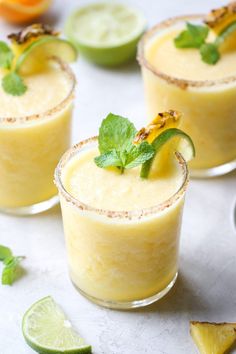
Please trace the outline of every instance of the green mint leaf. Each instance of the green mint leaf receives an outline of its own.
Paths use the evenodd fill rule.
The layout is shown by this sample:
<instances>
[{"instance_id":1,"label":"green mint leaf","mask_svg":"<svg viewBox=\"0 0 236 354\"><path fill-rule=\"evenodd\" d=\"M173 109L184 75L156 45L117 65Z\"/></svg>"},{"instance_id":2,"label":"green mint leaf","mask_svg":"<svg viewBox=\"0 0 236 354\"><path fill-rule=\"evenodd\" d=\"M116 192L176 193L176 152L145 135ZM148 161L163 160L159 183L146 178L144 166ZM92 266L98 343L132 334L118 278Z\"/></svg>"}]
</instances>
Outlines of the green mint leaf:
<instances>
[{"instance_id":1,"label":"green mint leaf","mask_svg":"<svg viewBox=\"0 0 236 354\"><path fill-rule=\"evenodd\" d=\"M123 164L121 159L117 153L116 150L111 150L97 157L95 157L95 162L97 166L101 168L105 168L111 166L119 167L123 167Z\"/></svg>"},{"instance_id":2,"label":"green mint leaf","mask_svg":"<svg viewBox=\"0 0 236 354\"><path fill-rule=\"evenodd\" d=\"M19 265L22 260L25 257L19 257L10 256L12 257L8 257L4 262L5 266L2 273L2 284L5 285L12 285L14 281L17 277L17 273L19 269Z\"/></svg>"},{"instance_id":3,"label":"green mint leaf","mask_svg":"<svg viewBox=\"0 0 236 354\"><path fill-rule=\"evenodd\" d=\"M8 258L12 256L12 253L10 249L9 248L2 245L0 245L0 261L3 261Z\"/></svg>"},{"instance_id":4,"label":"green mint leaf","mask_svg":"<svg viewBox=\"0 0 236 354\"><path fill-rule=\"evenodd\" d=\"M142 164L151 159L154 155L155 151L152 145L147 142L142 142L142 143L136 146L134 145L130 152L127 156L125 167L127 169L133 168L138 166L138 165Z\"/></svg>"},{"instance_id":5,"label":"green mint leaf","mask_svg":"<svg viewBox=\"0 0 236 354\"><path fill-rule=\"evenodd\" d=\"M201 46L205 41L208 35L209 29L207 26L196 25L189 23L186 24L187 29L181 32L174 40L175 46L178 48L200 48Z\"/></svg>"},{"instance_id":6,"label":"green mint leaf","mask_svg":"<svg viewBox=\"0 0 236 354\"><path fill-rule=\"evenodd\" d=\"M133 168L143 163L149 159L151 159L154 154L154 150L151 144L144 142L138 145L134 145L133 142L135 136L137 132L133 124L126 118L110 113L103 121L99 130L99 136L98 138L99 148L101 155L95 158L95 162L98 167L105 168L111 166L118 167L123 173L123 170Z\"/></svg>"},{"instance_id":7,"label":"green mint leaf","mask_svg":"<svg viewBox=\"0 0 236 354\"><path fill-rule=\"evenodd\" d=\"M2 80L2 86L5 92L14 96L20 96L24 94L26 92L27 88L22 79L18 74L14 72L10 72L10 73L4 76Z\"/></svg>"},{"instance_id":8,"label":"green mint leaf","mask_svg":"<svg viewBox=\"0 0 236 354\"><path fill-rule=\"evenodd\" d=\"M220 58L220 54L216 44L212 43L204 43L200 48L200 52L202 60L206 63L212 65L216 64L219 60Z\"/></svg>"},{"instance_id":9,"label":"green mint leaf","mask_svg":"<svg viewBox=\"0 0 236 354\"><path fill-rule=\"evenodd\" d=\"M126 118L110 113L103 121L99 130L99 136L98 140L100 153L102 154L109 151L114 150L118 151L118 152L131 149L133 140L137 131L132 123Z\"/></svg>"},{"instance_id":10,"label":"green mint leaf","mask_svg":"<svg viewBox=\"0 0 236 354\"><path fill-rule=\"evenodd\" d=\"M0 41L0 67L7 68L5 69L10 69L12 63L13 57L13 53L9 46L4 42L2 41Z\"/></svg>"}]
</instances>

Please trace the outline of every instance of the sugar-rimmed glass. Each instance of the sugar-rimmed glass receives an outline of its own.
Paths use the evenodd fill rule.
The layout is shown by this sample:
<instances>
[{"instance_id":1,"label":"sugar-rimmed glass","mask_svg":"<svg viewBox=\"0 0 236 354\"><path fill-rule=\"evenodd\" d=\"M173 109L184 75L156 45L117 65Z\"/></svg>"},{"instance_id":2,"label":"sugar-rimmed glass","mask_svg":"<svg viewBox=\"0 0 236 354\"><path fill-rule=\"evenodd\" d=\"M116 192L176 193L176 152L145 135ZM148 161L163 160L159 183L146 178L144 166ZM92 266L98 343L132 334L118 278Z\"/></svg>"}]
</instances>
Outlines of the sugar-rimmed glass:
<instances>
[{"instance_id":1,"label":"sugar-rimmed glass","mask_svg":"<svg viewBox=\"0 0 236 354\"><path fill-rule=\"evenodd\" d=\"M181 187L163 203L141 210L119 211L99 209L84 203L70 194L66 188L63 179L63 172L66 171L67 165L72 159L77 158L86 151L97 147L97 138L95 137L81 142L66 152L60 161L55 172L55 182L59 191L67 250L70 276L73 283L80 292L90 300L102 306L111 308L124 309L145 306L158 300L166 294L173 286L177 278L178 268L179 241L185 192L188 184L188 171L186 163L180 154L176 153L176 156L182 177Z\"/></svg>"},{"instance_id":2,"label":"sugar-rimmed glass","mask_svg":"<svg viewBox=\"0 0 236 354\"><path fill-rule=\"evenodd\" d=\"M190 164L191 172L191 176L196 177L211 177L228 173L236 168L236 126L235 122L236 114L236 73L232 76L214 80L189 80L175 77L162 72L152 65L145 55L145 51L151 43L153 39L166 33L171 29L182 29L186 22L198 23L203 20L203 15L194 15L190 16L181 16L167 20L155 26L144 35L139 44L138 53L138 58L142 71L146 99L149 119L151 119L159 112L167 110L171 108L181 111L184 115L182 121L181 128L191 136L196 146L196 157Z\"/></svg>"},{"instance_id":3,"label":"sugar-rimmed glass","mask_svg":"<svg viewBox=\"0 0 236 354\"><path fill-rule=\"evenodd\" d=\"M53 174L56 166L61 156L70 146L71 126L72 111L76 79L70 68L66 63L54 58L53 63L57 66L55 70L60 70L68 82L68 91L62 101L47 111L42 113L19 117L0 117L0 168L1 172L0 185L0 211L3 212L18 215L26 215L35 214L46 210L57 204L59 200L57 195L57 191L53 182Z\"/></svg>"}]
</instances>

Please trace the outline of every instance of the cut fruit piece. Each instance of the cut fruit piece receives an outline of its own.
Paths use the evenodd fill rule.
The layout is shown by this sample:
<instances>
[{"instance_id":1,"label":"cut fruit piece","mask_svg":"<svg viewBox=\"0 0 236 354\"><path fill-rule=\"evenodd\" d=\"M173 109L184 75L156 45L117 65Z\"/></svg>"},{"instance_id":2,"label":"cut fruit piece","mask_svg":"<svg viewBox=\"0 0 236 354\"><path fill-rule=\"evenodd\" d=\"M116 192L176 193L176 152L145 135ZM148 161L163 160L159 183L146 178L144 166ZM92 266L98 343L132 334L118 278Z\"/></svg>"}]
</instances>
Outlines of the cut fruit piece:
<instances>
[{"instance_id":1,"label":"cut fruit piece","mask_svg":"<svg viewBox=\"0 0 236 354\"><path fill-rule=\"evenodd\" d=\"M142 14L122 4L112 3L101 3L91 4L81 8L71 14L67 21L65 29L66 34L74 43L82 54L90 60L100 65L113 66L119 65L134 58L136 53L136 49L138 41L145 30L146 22Z\"/></svg>"},{"instance_id":2,"label":"cut fruit piece","mask_svg":"<svg viewBox=\"0 0 236 354\"><path fill-rule=\"evenodd\" d=\"M8 37L11 41L12 46L13 45L17 45L19 49L23 47L25 50L24 45L29 45L32 41L36 41L40 37L48 35L53 36L58 36L59 32L55 31L53 28L48 25L46 25L41 23L37 23L26 27L20 31L16 33L12 33L8 35Z\"/></svg>"},{"instance_id":3,"label":"cut fruit piece","mask_svg":"<svg viewBox=\"0 0 236 354\"><path fill-rule=\"evenodd\" d=\"M223 354L235 343L236 339L236 323L219 323L197 322L190 322L190 331L191 335L201 354Z\"/></svg>"},{"instance_id":4,"label":"cut fruit piece","mask_svg":"<svg viewBox=\"0 0 236 354\"><path fill-rule=\"evenodd\" d=\"M25 22L30 21L44 13L49 7L52 1L53 0L38 0L30 1L14 0L16 1L10 0L1 0L0 3L0 16L4 18L8 21L10 22L19 24Z\"/></svg>"},{"instance_id":5,"label":"cut fruit piece","mask_svg":"<svg viewBox=\"0 0 236 354\"><path fill-rule=\"evenodd\" d=\"M181 121L181 113L174 110L170 110L165 112L159 113L154 119L147 127L143 128L137 133L133 142L134 144L138 144L144 141L147 141L153 145L155 152L153 158L144 163L141 170L140 177L147 178L149 174L157 153L163 150L164 145L169 150L174 152L177 151L182 155L186 162L187 162L194 158L195 154L195 150L194 145L191 138L185 133L181 130L177 128Z\"/></svg>"},{"instance_id":6,"label":"cut fruit piece","mask_svg":"<svg viewBox=\"0 0 236 354\"><path fill-rule=\"evenodd\" d=\"M234 22L236 22L236 2L234 1L232 2L231 2L227 5L213 10L207 15L204 21L217 35L221 34L226 28Z\"/></svg>"},{"instance_id":7,"label":"cut fruit piece","mask_svg":"<svg viewBox=\"0 0 236 354\"><path fill-rule=\"evenodd\" d=\"M12 51L14 54L14 64L16 63L20 55L25 51L27 47L34 42L38 41L41 38L45 38L45 36L52 36L56 37L60 34L59 33L53 30L50 26L39 23L37 23L26 27L20 31L16 33L12 33L8 35L9 40L10 38Z\"/></svg>"},{"instance_id":8,"label":"cut fruit piece","mask_svg":"<svg viewBox=\"0 0 236 354\"><path fill-rule=\"evenodd\" d=\"M225 52L235 50L236 44L235 36L236 28L236 1L229 3L228 5L211 11L211 13L206 17L204 21L215 35L216 37L214 43L206 43L202 46L201 51L202 57L207 54L211 64L215 64L219 59L220 55Z\"/></svg>"},{"instance_id":9,"label":"cut fruit piece","mask_svg":"<svg viewBox=\"0 0 236 354\"><path fill-rule=\"evenodd\" d=\"M23 52L18 58L15 65L15 69L19 74L23 75L27 75L37 71L43 68L46 61L50 58L55 57L60 59L66 62L72 62L76 60L77 56L77 51L75 47L71 43L66 40L58 38L54 36L44 36L37 40L32 42Z\"/></svg>"},{"instance_id":10,"label":"cut fruit piece","mask_svg":"<svg viewBox=\"0 0 236 354\"><path fill-rule=\"evenodd\" d=\"M220 32L217 38L216 36L215 44L218 46L220 46L226 42L226 40L231 39L235 40L236 24L236 20L235 22L231 23L228 27L224 28L221 33Z\"/></svg>"},{"instance_id":11,"label":"cut fruit piece","mask_svg":"<svg viewBox=\"0 0 236 354\"><path fill-rule=\"evenodd\" d=\"M155 150L155 154L153 158L144 163L141 170L140 177L147 178L150 172L153 163L158 152L168 143L169 143L168 149L174 152L177 151L182 155L186 162L187 162L193 159L195 155L195 148L192 139L186 133L179 129L175 128L172 128L165 130L159 135L155 138L152 144Z\"/></svg>"},{"instance_id":12,"label":"cut fruit piece","mask_svg":"<svg viewBox=\"0 0 236 354\"><path fill-rule=\"evenodd\" d=\"M65 353L63 354L91 353L91 346L86 345L84 341L72 327L71 323L68 320L61 309L50 296L48 296L33 304L25 314L23 318L22 329L24 337L29 346L39 353L44 354L55 353L53 354Z\"/></svg>"},{"instance_id":13,"label":"cut fruit piece","mask_svg":"<svg viewBox=\"0 0 236 354\"><path fill-rule=\"evenodd\" d=\"M156 117L152 120L150 124L146 125L148 126L143 128L136 134L134 141L134 145L135 144L139 143L145 140L149 142L150 143L163 131L170 128L175 128L179 126L181 117L181 113L177 111L172 110L168 110L168 111L162 113L158 113Z\"/></svg>"}]
</instances>

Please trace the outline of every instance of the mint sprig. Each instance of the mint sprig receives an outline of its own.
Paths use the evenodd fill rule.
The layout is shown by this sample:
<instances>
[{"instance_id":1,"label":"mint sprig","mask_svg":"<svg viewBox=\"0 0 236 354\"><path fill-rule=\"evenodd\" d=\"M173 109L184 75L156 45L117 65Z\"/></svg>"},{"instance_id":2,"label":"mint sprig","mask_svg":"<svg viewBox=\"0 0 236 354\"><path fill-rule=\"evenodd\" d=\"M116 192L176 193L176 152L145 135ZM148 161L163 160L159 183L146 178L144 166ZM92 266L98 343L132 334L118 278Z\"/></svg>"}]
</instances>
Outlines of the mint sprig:
<instances>
[{"instance_id":1,"label":"mint sprig","mask_svg":"<svg viewBox=\"0 0 236 354\"><path fill-rule=\"evenodd\" d=\"M98 144L100 155L94 159L98 167L104 168L112 166L119 168L122 172L126 169L134 168L142 164L154 156L154 149L152 145L147 142L143 142L138 145L134 145L133 141L137 131L133 124L126 118L110 113L102 122L99 131Z\"/></svg>"},{"instance_id":2,"label":"mint sprig","mask_svg":"<svg viewBox=\"0 0 236 354\"><path fill-rule=\"evenodd\" d=\"M181 32L174 40L175 46L178 48L200 48L202 44L204 44L209 32L209 28L207 26L195 25L190 23L186 23L186 25L187 29Z\"/></svg>"},{"instance_id":3,"label":"mint sprig","mask_svg":"<svg viewBox=\"0 0 236 354\"><path fill-rule=\"evenodd\" d=\"M11 95L15 96L19 96L23 95L26 91L27 87L24 83L23 79L21 77L17 72L17 71L13 66L13 61L14 57L13 53L11 49L5 42L1 41L0 42L0 67L1 67L8 70L9 71L2 79L2 87L5 92Z\"/></svg>"},{"instance_id":4,"label":"mint sprig","mask_svg":"<svg viewBox=\"0 0 236 354\"><path fill-rule=\"evenodd\" d=\"M199 49L200 54L203 61L208 64L213 65L218 62L220 58L219 45L222 41L218 40L220 36L216 38L216 40L212 43L206 42L207 37L210 29L206 26L196 25L190 23L186 23L186 30L182 31L174 40L175 46L178 48L194 48Z\"/></svg>"},{"instance_id":5,"label":"mint sprig","mask_svg":"<svg viewBox=\"0 0 236 354\"><path fill-rule=\"evenodd\" d=\"M3 285L12 285L15 280L16 280L18 273L20 269L20 265L21 261L25 258L22 256L13 256L12 252L8 247L1 245L0 246L0 261L2 261L4 265L4 267L2 273L1 281Z\"/></svg>"}]
</instances>

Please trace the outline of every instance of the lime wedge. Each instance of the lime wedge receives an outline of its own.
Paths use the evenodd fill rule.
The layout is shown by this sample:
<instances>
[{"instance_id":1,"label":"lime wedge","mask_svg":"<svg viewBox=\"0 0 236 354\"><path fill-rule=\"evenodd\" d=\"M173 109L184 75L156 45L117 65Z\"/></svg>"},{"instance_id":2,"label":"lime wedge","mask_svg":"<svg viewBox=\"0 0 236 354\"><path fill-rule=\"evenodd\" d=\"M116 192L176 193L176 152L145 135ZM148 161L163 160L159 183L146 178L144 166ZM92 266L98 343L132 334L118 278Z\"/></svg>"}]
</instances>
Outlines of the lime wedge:
<instances>
[{"instance_id":1,"label":"lime wedge","mask_svg":"<svg viewBox=\"0 0 236 354\"><path fill-rule=\"evenodd\" d=\"M31 43L22 53L18 58L16 63L15 70L22 75L26 75L39 70L44 66L46 61L51 57L57 57L63 61L68 62L72 62L76 60L77 56L77 51L73 44L68 41L64 39L58 38L54 36L45 36Z\"/></svg>"},{"instance_id":2,"label":"lime wedge","mask_svg":"<svg viewBox=\"0 0 236 354\"><path fill-rule=\"evenodd\" d=\"M155 150L155 154L152 159L149 160L142 165L142 167L140 175L142 178L147 178L149 174L151 168L156 155L161 149L164 145L175 138L177 138L173 143L173 144L170 148L177 151L182 155L186 162L187 162L193 159L195 155L195 148L192 140L189 135L188 135L181 130L176 128L171 128L164 131L159 135L158 135L152 143L153 146Z\"/></svg>"},{"instance_id":3,"label":"lime wedge","mask_svg":"<svg viewBox=\"0 0 236 354\"><path fill-rule=\"evenodd\" d=\"M145 29L146 21L141 13L122 4L108 3L97 3L88 5L77 10L71 14L66 23L65 30L68 37L77 47L82 54L90 60L100 65L111 66L119 65L135 58L137 43Z\"/></svg>"},{"instance_id":4,"label":"lime wedge","mask_svg":"<svg viewBox=\"0 0 236 354\"><path fill-rule=\"evenodd\" d=\"M236 21L235 21L231 23L225 28L220 32L216 38L215 43L217 46L221 45L227 38L235 33L236 29Z\"/></svg>"},{"instance_id":5,"label":"lime wedge","mask_svg":"<svg viewBox=\"0 0 236 354\"><path fill-rule=\"evenodd\" d=\"M33 304L24 315L22 325L22 329L24 337L29 346L39 353L44 354L52 353L57 354L61 353L68 354L84 353L83 354L91 353L91 346L86 345L84 341L75 331L61 309L50 296L48 296Z\"/></svg>"}]
</instances>

